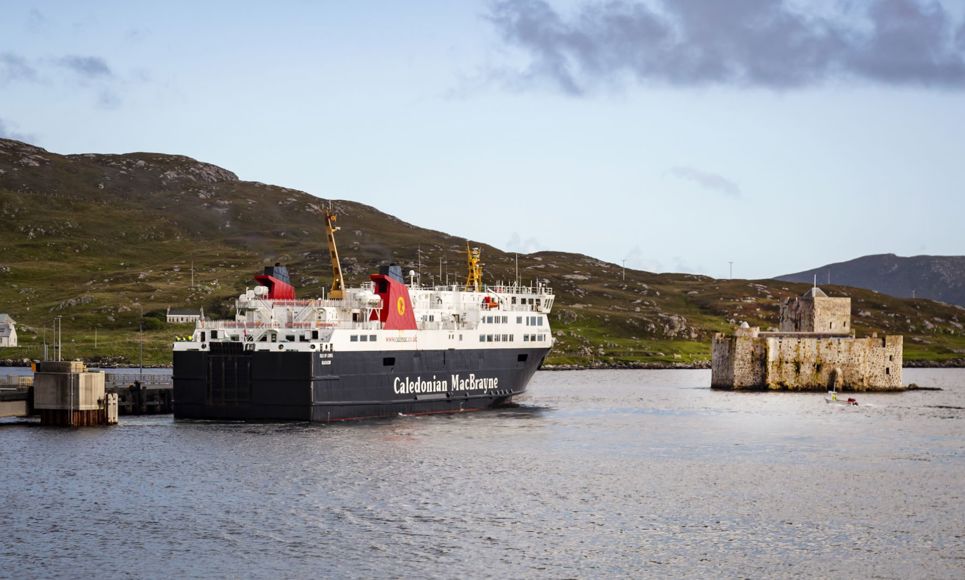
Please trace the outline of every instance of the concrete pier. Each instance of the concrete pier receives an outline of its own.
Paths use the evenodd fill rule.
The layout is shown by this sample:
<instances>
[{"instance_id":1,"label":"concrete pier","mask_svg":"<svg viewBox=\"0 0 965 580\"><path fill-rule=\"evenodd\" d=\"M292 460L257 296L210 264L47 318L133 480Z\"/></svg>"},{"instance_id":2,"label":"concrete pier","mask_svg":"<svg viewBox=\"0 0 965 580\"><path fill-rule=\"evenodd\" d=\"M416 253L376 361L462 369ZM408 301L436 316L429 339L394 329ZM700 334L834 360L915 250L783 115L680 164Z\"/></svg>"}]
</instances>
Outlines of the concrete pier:
<instances>
[{"instance_id":1,"label":"concrete pier","mask_svg":"<svg viewBox=\"0 0 965 580\"><path fill-rule=\"evenodd\" d=\"M39 414L43 425L73 426L108 425L117 424L117 395L106 393L104 372L89 372L82 361L46 361L38 363L33 382L33 405L35 412Z\"/></svg>"},{"instance_id":2,"label":"concrete pier","mask_svg":"<svg viewBox=\"0 0 965 580\"><path fill-rule=\"evenodd\" d=\"M46 376L40 380L41 386L46 385L41 394L43 408L35 406L34 376L22 376L0 375L0 418L41 416L43 424L71 425L68 408L83 412L74 414L74 425L101 424L105 419L96 414L88 403L83 410L77 405L91 395L87 391L83 397L78 389L85 388L82 382L71 388L76 389L72 406L70 393L57 381L64 381L63 375L79 370L84 365L76 362L47 362L37 363L36 376ZM84 368L84 373L101 377L86 380L103 381L104 400L110 409L116 404L110 401L116 400L117 416L169 414L173 412L173 389L170 375L139 373L91 373ZM98 385L94 400L101 398Z\"/></svg>"}]
</instances>

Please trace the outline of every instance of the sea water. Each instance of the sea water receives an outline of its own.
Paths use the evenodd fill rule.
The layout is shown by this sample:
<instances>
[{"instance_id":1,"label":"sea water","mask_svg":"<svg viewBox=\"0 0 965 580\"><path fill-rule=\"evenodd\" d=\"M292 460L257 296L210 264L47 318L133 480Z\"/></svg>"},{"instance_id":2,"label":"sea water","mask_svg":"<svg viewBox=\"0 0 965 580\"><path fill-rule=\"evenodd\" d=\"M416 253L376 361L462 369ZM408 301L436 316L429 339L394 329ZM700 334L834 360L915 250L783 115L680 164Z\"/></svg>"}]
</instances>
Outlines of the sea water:
<instances>
[{"instance_id":1,"label":"sea water","mask_svg":"<svg viewBox=\"0 0 965 580\"><path fill-rule=\"evenodd\" d=\"M742 393L710 390L708 370L539 372L516 408L445 416L409 417L331 425L226 423L174 421L170 416L122 417L119 427L70 430L7 420L0 427L0 577L130 576L137 577L719 577L965 577L965 370L905 370L905 381L944 390L856 395L858 407L828 405L822 393Z\"/></svg>"}]
</instances>

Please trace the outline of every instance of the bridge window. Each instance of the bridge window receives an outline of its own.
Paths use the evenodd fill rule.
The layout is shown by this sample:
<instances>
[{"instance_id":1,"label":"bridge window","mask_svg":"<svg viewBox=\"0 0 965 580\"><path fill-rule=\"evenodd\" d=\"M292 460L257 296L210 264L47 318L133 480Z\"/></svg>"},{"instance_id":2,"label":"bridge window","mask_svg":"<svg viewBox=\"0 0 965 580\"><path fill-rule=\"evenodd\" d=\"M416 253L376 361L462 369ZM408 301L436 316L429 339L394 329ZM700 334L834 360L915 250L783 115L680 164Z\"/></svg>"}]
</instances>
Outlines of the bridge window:
<instances>
[{"instance_id":1,"label":"bridge window","mask_svg":"<svg viewBox=\"0 0 965 580\"><path fill-rule=\"evenodd\" d=\"M350 342L358 342L358 335L351 335L350 338Z\"/></svg>"},{"instance_id":2,"label":"bridge window","mask_svg":"<svg viewBox=\"0 0 965 580\"><path fill-rule=\"evenodd\" d=\"M376 340L376 335L369 335L369 338L370 342L375 342Z\"/></svg>"},{"instance_id":3,"label":"bridge window","mask_svg":"<svg viewBox=\"0 0 965 580\"><path fill-rule=\"evenodd\" d=\"M368 340L368 335L361 335L360 337L360 341L363 342L367 342Z\"/></svg>"}]
</instances>

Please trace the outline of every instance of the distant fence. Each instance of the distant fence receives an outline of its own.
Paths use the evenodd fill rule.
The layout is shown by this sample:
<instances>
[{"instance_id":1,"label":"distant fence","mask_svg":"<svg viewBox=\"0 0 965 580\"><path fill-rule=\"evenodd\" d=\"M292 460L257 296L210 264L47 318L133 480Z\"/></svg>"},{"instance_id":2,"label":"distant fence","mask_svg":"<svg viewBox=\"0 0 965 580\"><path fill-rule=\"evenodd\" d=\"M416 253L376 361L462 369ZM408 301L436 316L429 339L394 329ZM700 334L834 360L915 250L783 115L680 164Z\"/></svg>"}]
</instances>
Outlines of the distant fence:
<instances>
[{"instance_id":1,"label":"distant fence","mask_svg":"<svg viewBox=\"0 0 965 580\"><path fill-rule=\"evenodd\" d=\"M109 387L124 387L132 385L139 380L142 386L161 387L170 387L173 381L171 375L128 373L105 373L105 385ZM29 375L0 375L0 387L15 388L23 388L33 386L33 376Z\"/></svg>"},{"instance_id":2,"label":"distant fence","mask_svg":"<svg viewBox=\"0 0 965 580\"><path fill-rule=\"evenodd\" d=\"M105 381L107 386L112 387L126 386L133 385L138 380L142 386L171 386L172 382L172 377L168 375L129 373L105 373Z\"/></svg>"},{"instance_id":3,"label":"distant fence","mask_svg":"<svg viewBox=\"0 0 965 580\"><path fill-rule=\"evenodd\" d=\"M33 376L7 375L0 375L0 387L6 387L25 388L33 385Z\"/></svg>"}]
</instances>

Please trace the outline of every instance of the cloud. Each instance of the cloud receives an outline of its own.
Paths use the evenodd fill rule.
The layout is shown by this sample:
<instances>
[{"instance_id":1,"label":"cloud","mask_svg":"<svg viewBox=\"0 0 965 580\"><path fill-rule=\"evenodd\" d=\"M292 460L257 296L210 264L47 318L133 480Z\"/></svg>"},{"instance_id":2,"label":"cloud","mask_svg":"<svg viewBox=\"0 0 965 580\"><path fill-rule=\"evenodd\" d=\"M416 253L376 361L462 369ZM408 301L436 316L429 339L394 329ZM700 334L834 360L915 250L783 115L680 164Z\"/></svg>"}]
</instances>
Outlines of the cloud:
<instances>
[{"instance_id":1,"label":"cloud","mask_svg":"<svg viewBox=\"0 0 965 580\"><path fill-rule=\"evenodd\" d=\"M583 2L570 15L557 10L544 0L493 0L486 16L505 43L522 51L529 63L512 74L518 83L547 82L566 93L580 95L599 85L621 85L630 80L643 84L678 86L729 85L785 89L819 84L840 77L893 85L913 85L965 89L965 23L957 26L952 15L934 0L832 0L828 3L783 0L671 0Z\"/></svg>"},{"instance_id":2,"label":"cloud","mask_svg":"<svg viewBox=\"0 0 965 580\"><path fill-rule=\"evenodd\" d=\"M108 78L114 76L105 59L98 57L70 55L61 58L57 61L60 66L64 67L85 78L93 79L96 78Z\"/></svg>"},{"instance_id":3,"label":"cloud","mask_svg":"<svg viewBox=\"0 0 965 580\"><path fill-rule=\"evenodd\" d=\"M524 254L541 251L546 248L535 238L530 238L523 240L517 232L513 232L510 239L507 243L507 252L516 252Z\"/></svg>"},{"instance_id":4,"label":"cloud","mask_svg":"<svg viewBox=\"0 0 965 580\"><path fill-rule=\"evenodd\" d=\"M705 189L719 193L729 197L737 198L741 196L741 189L736 183L718 174L713 173L694 168L682 166L671 168L670 174L675 177L693 182Z\"/></svg>"},{"instance_id":5,"label":"cloud","mask_svg":"<svg viewBox=\"0 0 965 580\"><path fill-rule=\"evenodd\" d=\"M79 87L94 95L94 105L102 109L116 109L120 107L122 100L117 90L130 80L116 75L106 60L96 56L69 55L50 58L37 58L29 59L13 52L1 52L0 57L0 87L19 82L30 82L42 87L57 84L63 84L73 89ZM147 82L149 76L142 71L135 80L141 82Z\"/></svg>"},{"instance_id":6,"label":"cloud","mask_svg":"<svg viewBox=\"0 0 965 580\"><path fill-rule=\"evenodd\" d=\"M27 142L33 142L36 140L34 136L30 134L17 132L10 128L3 119L0 119L0 138L4 138Z\"/></svg>"},{"instance_id":7,"label":"cloud","mask_svg":"<svg viewBox=\"0 0 965 580\"><path fill-rule=\"evenodd\" d=\"M14 81L32 81L37 79L37 70L21 56L17 54L9 52L0 53L0 84L7 84Z\"/></svg>"}]
</instances>

